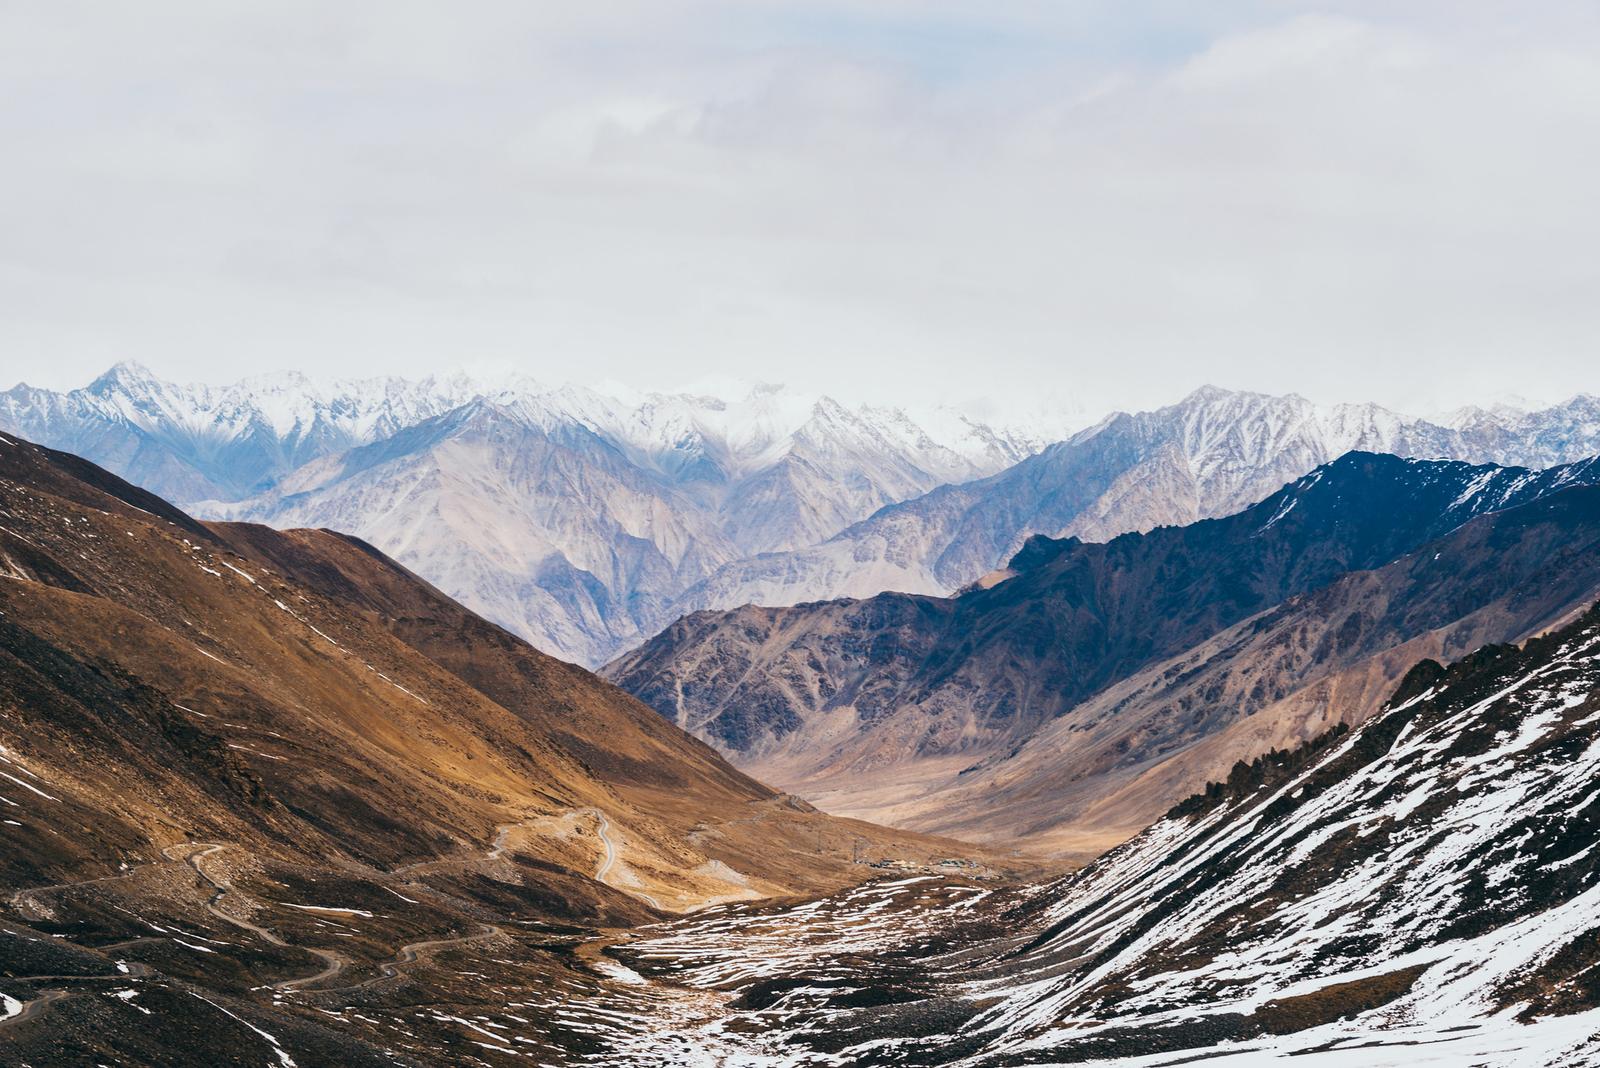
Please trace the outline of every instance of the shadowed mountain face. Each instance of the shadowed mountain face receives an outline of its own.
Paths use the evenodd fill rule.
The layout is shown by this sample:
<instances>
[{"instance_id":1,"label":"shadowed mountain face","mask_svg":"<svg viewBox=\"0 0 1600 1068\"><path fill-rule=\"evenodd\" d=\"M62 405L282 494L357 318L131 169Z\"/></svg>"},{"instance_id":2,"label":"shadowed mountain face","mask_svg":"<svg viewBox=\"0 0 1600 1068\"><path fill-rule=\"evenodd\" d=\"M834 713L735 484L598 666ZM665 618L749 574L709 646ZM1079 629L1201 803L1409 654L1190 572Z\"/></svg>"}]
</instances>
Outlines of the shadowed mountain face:
<instances>
[{"instance_id":1,"label":"shadowed mountain face","mask_svg":"<svg viewBox=\"0 0 1600 1068\"><path fill-rule=\"evenodd\" d=\"M457 1063L476 1047L452 1018L487 996L497 1005L566 984L595 986L595 971L575 964L573 925L618 926L716 901L839 888L865 877L857 856L931 862L961 847L827 817L754 781L617 689L478 618L365 543L329 532L202 523L86 462L0 434L0 929L0 1046L8 1063L288 1064ZM535 1058L583 1047L583 1035L530 1001L524 1039Z\"/></svg>"},{"instance_id":2,"label":"shadowed mountain face","mask_svg":"<svg viewBox=\"0 0 1600 1068\"><path fill-rule=\"evenodd\" d=\"M319 459L281 477L270 491L243 501L201 505L207 516L344 530L363 536L489 617L553 653L587 664L599 663L677 617L676 597L722 565L750 553L810 544L886 504L924 492L945 479L987 471L1007 457L985 447L970 460L930 440L900 413L852 412L830 401L818 401L797 427L767 427L737 448L684 419L653 430L684 435L674 448L637 440L630 425L561 407L547 397L507 397L497 400L480 398L371 443Z\"/></svg>"},{"instance_id":3,"label":"shadowed mountain face","mask_svg":"<svg viewBox=\"0 0 1600 1068\"><path fill-rule=\"evenodd\" d=\"M0 428L89 458L208 519L249 520L284 527L327 527L359 535L481 614L554 654L591 667L603 663L688 612L899 592L946 595L1001 566L1035 534L1093 540L1231 514L1349 450L1543 467L1600 453L1600 402L1584 396L1540 412L1464 410L1438 422L1408 417L1369 404L1320 406L1301 398L1205 388L1157 411L1115 414L1084 430L1071 415L1012 425L986 423L954 411L855 407L762 385L740 399L656 394L622 400L580 387L549 388L528 380L382 379L321 385L297 374L268 374L223 387L167 383L135 364L120 364L84 388L63 393L18 386L0 393Z\"/></svg>"},{"instance_id":4,"label":"shadowed mountain face","mask_svg":"<svg viewBox=\"0 0 1600 1068\"><path fill-rule=\"evenodd\" d=\"M883 594L871 599L691 615L605 670L609 677L759 773L840 811L974 835L1046 838L1053 847L1089 850L1137 831L1175 799L1263 742L1284 742L1371 711L1394 680L1395 663L1374 661L1411 641L1433 641L1426 651L1457 655L1484 641L1515 638L1558 618L1600 588L1600 568L1589 549L1600 529L1600 492L1577 488L1600 479L1600 462L1535 472L1357 453L1320 469L1236 516L1095 543L1033 539L1012 562L1010 578L948 599ZM1159 775L1153 769L1265 710L1265 719ZM1054 837L1098 803L1094 834L1082 842ZM1373 572L1412 553L1411 565ZM1125 805L1108 805L1107 797L1125 789Z\"/></svg>"},{"instance_id":5,"label":"shadowed mountain face","mask_svg":"<svg viewBox=\"0 0 1600 1068\"><path fill-rule=\"evenodd\" d=\"M680 611L727 608L746 603L776 605L874 594L882 590L947 595L1000 566L1036 534L1106 542L1118 535L1230 515L1259 501L1290 482L1352 450L1542 468L1600 454L1600 401L1586 396L1538 413L1466 411L1441 424L1403 416L1371 404L1319 406L1297 396L1274 396L1204 387L1175 404L1152 411L1116 414L988 478L947 486L884 508L818 545L731 561L686 591L676 602Z\"/></svg>"},{"instance_id":6,"label":"shadowed mountain face","mask_svg":"<svg viewBox=\"0 0 1600 1068\"><path fill-rule=\"evenodd\" d=\"M1257 1065L1282 1060L1311 1066L1444 1064L1561 1066L1594 1064L1600 1052L1600 694L1600 611L1590 611L1568 627L1520 648L1485 646L1447 669L1429 660L1414 666L1385 708L1362 726L1244 766L1079 874L1017 894L915 881L887 884L795 910L741 908L680 922L627 946L621 955L647 975L731 997L732 1014L681 1032L684 1042L732 1036L748 1051L785 1050L793 1062L995 1068L1093 1063Z\"/></svg>"}]
</instances>

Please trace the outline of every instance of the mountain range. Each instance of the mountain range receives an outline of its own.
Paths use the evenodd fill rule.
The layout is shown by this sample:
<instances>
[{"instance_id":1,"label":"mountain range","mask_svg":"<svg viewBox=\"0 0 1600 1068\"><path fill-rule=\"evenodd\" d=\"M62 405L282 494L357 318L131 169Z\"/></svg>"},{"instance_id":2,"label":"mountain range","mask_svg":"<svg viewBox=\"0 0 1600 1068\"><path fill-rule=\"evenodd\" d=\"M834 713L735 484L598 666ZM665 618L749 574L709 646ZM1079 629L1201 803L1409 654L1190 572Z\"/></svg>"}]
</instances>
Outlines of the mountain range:
<instances>
[{"instance_id":1,"label":"mountain range","mask_svg":"<svg viewBox=\"0 0 1600 1068\"><path fill-rule=\"evenodd\" d=\"M663 1051L697 1046L727 1055L727 1063L848 1064L997 1068L1074 1064L1251 1066L1271 1063L1398 1068L1415 1064L1574 1067L1600 1059L1600 793L1600 611L1521 646L1484 646L1448 667L1422 659L1370 721L1246 763L1177 806L1134 840L1060 881L1013 890L902 879L790 909L738 906L647 933L616 952L645 977L727 999L728 1010L624 1045L614 1064L658 1064Z\"/></svg>"},{"instance_id":2,"label":"mountain range","mask_svg":"<svg viewBox=\"0 0 1600 1068\"><path fill-rule=\"evenodd\" d=\"M82 389L59 393L19 386L0 394L0 429L85 456L204 517L345 530L372 542L468 605L555 655L595 667L693 610L783 604L884 592L949 593L988 574L1036 534L1096 539L1230 514L1351 449L1542 468L1600 453L1600 400L1582 396L1545 410L1465 409L1434 421L1405 417L1373 405L1318 406L1306 400L1205 388L1164 409L1115 414L1073 434L1076 413L1014 425L985 422L949 409L916 411L844 404L767 385L728 395L656 394L617 397L579 386L552 388L527 379L377 379L320 386L298 374L266 375L225 387L172 384L133 364L120 364Z\"/></svg>"},{"instance_id":3,"label":"mountain range","mask_svg":"<svg viewBox=\"0 0 1600 1068\"><path fill-rule=\"evenodd\" d=\"M1093 852L1084 828L1133 838L1059 879L981 847L831 816L753 779L622 691L477 616L366 542L342 533L201 520L77 457L0 436L0 1057L29 1065L481 1065L846 1064L975 1068L1096 1062L1249 1064L1284 1056L1315 1064L1583 1064L1595 1058L1600 737L1600 460L1533 470L1351 452L1232 515L1109 539L1030 537L1002 572L952 597L895 594L742 613L788 613L788 626L716 629L725 651L803 651L742 669L776 684L705 722L726 748L773 753L805 734L822 747L856 732L875 746L857 781L893 780L902 742L948 747L965 766L908 819L1057 852ZM825 675L847 707L774 719L798 679L821 694ZM711 696L731 678L711 662L684 677ZM861 630L828 636L816 619Z\"/></svg>"},{"instance_id":4,"label":"mountain range","mask_svg":"<svg viewBox=\"0 0 1600 1068\"><path fill-rule=\"evenodd\" d=\"M1437 422L1405 417L1372 404L1320 406L1294 395L1281 397L1204 387L1175 404L1151 412L1117 413L988 478L950 485L884 508L817 545L789 552L761 555L726 565L678 599L680 612L745 604L782 605L883 592L948 593L977 580L1010 559L1033 534L1101 541L1123 534L1231 514L1273 493L1282 485L1352 450L1540 468L1600 455L1600 399L1584 395L1543 411L1465 409Z\"/></svg>"},{"instance_id":5,"label":"mountain range","mask_svg":"<svg viewBox=\"0 0 1600 1068\"><path fill-rule=\"evenodd\" d=\"M1002 578L948 598L888 593L868 598L692 614L606 668L605 674L758 775L841 813L981 840L1025 841L1035 848L1090 856L1142 829L1178 798L1275 745L1292 744L1370 714L1409 664L1425 654L1454 658L1482 644L1535 634L1600 596L1600 487L1600 460L1539 471L1351 452L1232 516L1092 542L1036 536L1012 559Z\"/></svg>"},{"instance_id":6,"label":"mountain range","mask_svg":"<svg viewBox=\"0 0 1600 1068\"><path fill-rule=\"evenodd\" d=\"M477 617L363 541L341 534L202 522L86 461L0 433L0 1002L0 1060L14 1064L463 1064L482 1054L465 1008L601 988L606 976L572 955L590 928L626 926L718 902L845 889L873 874L862 854L923 864L982 855L955 843L833 818L756 782L619 690ZM544 1063L593 1043L551 1010L533 1011L522 1054Z\"/></svg>"},{"instance_id":7,"label":"mountain range","mask_svg":"<svg viewBox=\"0 0 1600 1068\"><path fill-rule=\"evenodd\" d=\"M167 383L136 364L120 364L84 388L61 394L20 386L0 395L0 429L87 457L202 515L344 530L362 535L482 612L552 652L584 663L596 663L671 621L675 596L722 565L750 554L809 546L888 503L1001 469L1048 443L1042 430L991 426L943 409L911 416L897 409L844 406L826 397L801 397L774 385L757 387L731 401L700 395L647 395L623 401L579 387L548 388L523 378L481 383L462 376L416 382L383 378L318 386L299 374L265 376L222 388Z\"/></svg>"}]
</instances>

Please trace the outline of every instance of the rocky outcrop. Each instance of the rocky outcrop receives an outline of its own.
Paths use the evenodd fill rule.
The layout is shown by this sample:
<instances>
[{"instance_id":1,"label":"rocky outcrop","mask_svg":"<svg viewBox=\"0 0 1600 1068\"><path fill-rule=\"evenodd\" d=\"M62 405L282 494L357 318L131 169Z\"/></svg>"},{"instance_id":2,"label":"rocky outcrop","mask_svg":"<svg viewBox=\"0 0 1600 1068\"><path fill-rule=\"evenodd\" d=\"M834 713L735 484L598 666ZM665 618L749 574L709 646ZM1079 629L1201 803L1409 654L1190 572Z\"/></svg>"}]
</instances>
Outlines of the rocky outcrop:
<instances>
[{"instance_id":1,"label":"rocky outcrop","mask_svg":"<svg viewBox=\"0 0 1600 1068\"><path fill-rule=\"evenodd\" d=\"M1244 764L1132 840L1071 877L1011 894L968 886L895 883L798 908L688 918L627 946L625 958L653 977L733 995L729 1012L698 1034L740 1036L740 1051L792 1050L794 1062L874 1063L889 1049L895 1064L1000 1068L1031 1064L1350 1063L1396 1066L1422 1058L1441 1063L1558 1066L1592 1063L1600 1051L1600 909L1600 793L1600 611L1590 611L1572 625L1522 647L1485 646L1446 667L1423 660L1368 723Z\"/></svg>"},{"instance_id":2,"label":"rocky outcrop","mask_svg":"<svg viewBox=\"0 0 1600 1068\"><path fill-rule=\"evenodd\" d=\"M903 595L692 615L606 668L606 674L669 717L775 782L836 810L959 834L1037 839L1070 851L1067 829L1115 839L1135 832L1218 769L1369 713L1394 681L1395 658L1459 654L1476 644L1519 637L1593 596L1600 583L1591 548L1600 525L1595 492L1577 487L1600 480L1600 462L1541 472L1355 453L1312 473L1237 515L1094 543L1036 538L1011 561L1009 579L947 599Z\"/></svg>"}]
</instances>

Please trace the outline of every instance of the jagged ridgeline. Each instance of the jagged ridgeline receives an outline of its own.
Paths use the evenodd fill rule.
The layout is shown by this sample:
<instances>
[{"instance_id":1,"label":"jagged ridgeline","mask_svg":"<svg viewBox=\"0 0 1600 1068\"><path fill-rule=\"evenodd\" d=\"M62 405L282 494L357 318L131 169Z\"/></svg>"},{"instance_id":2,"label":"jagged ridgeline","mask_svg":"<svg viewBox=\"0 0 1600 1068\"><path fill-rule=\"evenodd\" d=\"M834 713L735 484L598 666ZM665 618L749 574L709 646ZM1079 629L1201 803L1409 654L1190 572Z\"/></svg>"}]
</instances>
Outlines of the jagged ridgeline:
<instances>
[{"instance_id":1,"label":"jagged ridgeline","mask_svg":"<svg viewBox=\"0 0 1600 1068\"><path fill-rule=\"evenodd\" d=\"M1184 797L1271 748L1291 750L1342 722L1354 725L1378 710L1411 664L1424 656L1453 661L1485 643L1522 640L1571 618L1600 595L1600 466L1593 459L1539 471L1351 452L1229 516L1096 542L1035 536L996 580L946 598L899 595L689 615L603 672L680 725L718 746L752 774L847 814L972 840L1010 842L1054 855L1091 857L1139 832Z\"/></svg>"},{"instance_id":2,"label":"jagged ridgeline","mask_svg":"<svg viewBox=\"0 0 1600 1068\"><path fill-rule=\"evenodd\" d=\"M1543 468L1600 453L1600 399L1581 396L1540 412L1463 410L1436 424L1366 404L1319 406L1303 398L1204 388L1160 410L1106 415L1058 409L994 423L952 410L850 406L770 385L720 396L654 394L623 399L576 386L554 387L515 376L497 381L380 379L320 384L294 373L261 375L227 386L171 383L134 364L119 364L83 388L61 393L22 385L0 392L0 430L86 457L204 518L253 520L281 527L326 527L361 536L477 612L563 659L599 666L691 611L869 596L887 590L946 595L1003 565L1031 534L1076 535L1091 541L1234 513L1350 449Z\"/></svg>"},{"instance_id":3,"label":"jagged ridgeline","mask_svg":"<svg viewBox=\"0 0 1600 1068\"><path fill-rule=\"evenodd\" d=\"M281 527L327 527L362 536L480 613L561 658L596 664L658 629L678 614L669 601L731 559L813 544L885 504L1004 469L1066 431L993 427L944 410L920 414L839 403L766 385L729 397L653 394L624 401L581 387L551 387L517 376L491 382L458 377L413 381L391 378L320 384L293 373L264 375L224 387L169 383L134 364L120 364L81 389L60 393L21 386L0 393L0 429L84 456L204 517L255 520Z\"/></svg>"},{"instance_id":4,"label":"jagged ridgeline","mask_svg":"<svg viewBox=\"0 0 1600 1068\"><path fill-rule=\"evenodd\" d=\"M1413 669L1384 711L1361 727L1238 766L1228 780L1177 806L1168 817L1076 875L1030 891L945 894L934 885L902 882L837 900L802 925L772 913L685 923L627 950L640 969L739 993L747 1007L728 1028L775 1035L851 1064L1019 1066L1136 1058L1142 1064L1252 1064L1287 1054L1302 1064L1409 1065L1423 1052L1439 1064L1578 1065L1600 1060L1600 608L1568 626L1520 646L1487 646L1446 668L1427 660Z\"/></svg>"},{"instance_id":5,"label":"jagged ridgeline","mask_svg":"<svg viewBox=\"0 0 1600 1068\"><path fill-rule=\"evenodd\" d=\"M1291 750L1274 748L1248 762L1241 760L1234 764L1226 780L1209 782L1202 792L1190 796L1172 807L1167 814L1167 818L1180 818L1202 815L1230 802L1236 802L1270 784L1280 783L1299 772L1331 745L1348 733L1349 727L1342 722L1323 734Z\"/></svg>"}]
</instances>

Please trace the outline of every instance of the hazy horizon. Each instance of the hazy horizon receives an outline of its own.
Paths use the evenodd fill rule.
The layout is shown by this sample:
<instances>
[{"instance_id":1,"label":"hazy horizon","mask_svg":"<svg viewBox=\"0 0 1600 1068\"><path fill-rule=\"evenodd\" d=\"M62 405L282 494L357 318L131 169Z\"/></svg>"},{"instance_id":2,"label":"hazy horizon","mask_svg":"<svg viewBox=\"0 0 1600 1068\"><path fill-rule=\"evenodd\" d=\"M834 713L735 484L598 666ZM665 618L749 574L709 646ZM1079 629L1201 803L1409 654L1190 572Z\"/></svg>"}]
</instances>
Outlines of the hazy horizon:
<instances>
[{"instance_id":1,"label":"hazy horizon","mask_svg":"<svg viewBox=\"0 0 1600 1068\"><path fill-rule=\"evenodd\" d=\"M1522 394L1544 405L1589 390L1600 323L1600 222L1589 181L1600 158L1600 12L1587 4L1227 2L1209 5L936 1L606 3L559 10L487 0L448 10L422 4L276 5L267 10L173 2L124 9L24 4L0 10L0 133L10 147L0 254L0 339L8 378L64 390L127 358L169 379L219 381L308 366L341 377L469 371L660 390L729 375L867 402L954 403L976 396L1067 399L1090 412L1164 404L1205 383L1427 414Z\"/></svg>"},{"instance_id":2,"label":"hazy horizon","mask_svg":"<svg viewBox=\"0 0 1600 1068\"><path fill-rule=\"evenodd\" d=\"M121 366L134 367L173 385L223 389L270 383L275 380L302 378L316 390L331 391L350 384L396 378L415 383L464 379L487 392L494 390L543 394L570 388L588 390L628 405L640 404L651 396L699 396L734 404L751 398L757 391L772 390L807 398L830 398L844 404L906 409L911 414L945 408L999 424L1028 424L1072 433L1114 413L1148 411L1180 403L1200 389L1213 388L1228 392L1280 397L1297 396L1323 408L1345 403L1380 403L1369 399L1333 400L1292 391L1279 393L1221 381L1204 382L1166 394L1153 393L1149 403L1093 407L1076 397L1059 392L1053 397L1034 390L1025 400L978 392L912 400L812 389L775 379L762 380L726 375L705 377L655 389L615 380L541 379L514 368L449 368L423 374L365 374L347 375L294 368L257 372L241 376L168 376L140 361L127 359L80 380L60 387L22 380L0 388L32 387L67 392L85 387ZM1400 408L1379 404L1402 416L1439 420L1467 408L1507 408L1536 412L1595 395L1587 390L1549 399L1506 391L1447 408Z\"/></svg>"}]
</instances>

